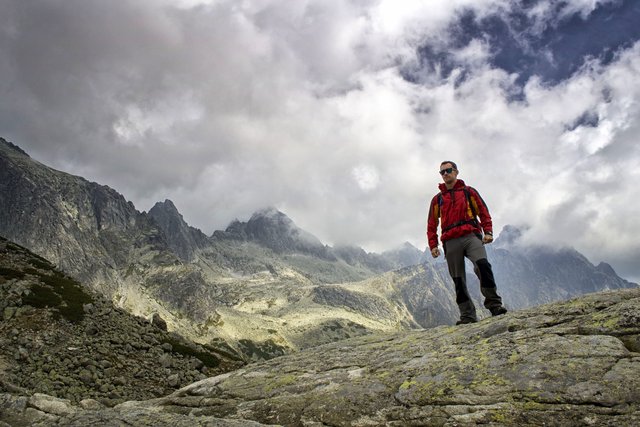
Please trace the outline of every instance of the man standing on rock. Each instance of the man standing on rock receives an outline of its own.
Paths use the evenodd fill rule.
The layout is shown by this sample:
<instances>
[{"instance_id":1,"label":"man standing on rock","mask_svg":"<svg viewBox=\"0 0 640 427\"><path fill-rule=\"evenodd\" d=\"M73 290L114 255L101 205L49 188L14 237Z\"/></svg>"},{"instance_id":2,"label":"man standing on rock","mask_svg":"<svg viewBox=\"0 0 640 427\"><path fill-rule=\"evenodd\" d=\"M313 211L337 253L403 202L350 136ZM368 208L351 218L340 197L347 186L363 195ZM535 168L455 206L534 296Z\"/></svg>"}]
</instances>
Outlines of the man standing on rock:
<instances>
[{"instance_id":1,"label":"man standing on rock","mask_svg":"<svg viewBox=\"0 0 640 427\"><path fill-rule=\"evenodd\" d=\"M440 166L440 174L444 182L439 184L440 192L433 197L430 205L427 224L427 237L432 256L436 259L440 254L437 231L439 220L441 226L443 247L450 274L455 284L456 301L460 311L460 320L455 324L477 323L476 309L469 295L466 283L465 256L473 262L477 274L480 279L481 292L485 299L484 305L494 317L508 312L503 306L501 297L497 294L497 289L491 265L488 261L484 245L493 241L491 216L485 203L476 190L465 185L463 180L457 179L458 171L456 163L449 161L443 161Z\"/></svg>"}]
</instances>

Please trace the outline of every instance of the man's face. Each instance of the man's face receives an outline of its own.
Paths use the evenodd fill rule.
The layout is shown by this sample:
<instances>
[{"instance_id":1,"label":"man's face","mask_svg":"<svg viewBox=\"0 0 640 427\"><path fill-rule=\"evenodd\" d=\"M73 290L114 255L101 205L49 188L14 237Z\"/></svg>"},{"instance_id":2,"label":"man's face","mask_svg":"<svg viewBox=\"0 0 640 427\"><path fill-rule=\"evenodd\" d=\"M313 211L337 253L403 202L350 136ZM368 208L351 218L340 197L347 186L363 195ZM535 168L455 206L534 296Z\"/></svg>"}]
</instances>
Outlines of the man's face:
<instances>
[{"instance_id":1,"label":"man's face","mask_svg":"<svg viewBox=\"0 0 640 427\"><path fill-rule=\"evenodd\" d=\"M445 184L451 184L455 182L457 178L458 175L458 171L449 163L445 163L440 166L440 173Z\"/></svg>"}]
</instances>

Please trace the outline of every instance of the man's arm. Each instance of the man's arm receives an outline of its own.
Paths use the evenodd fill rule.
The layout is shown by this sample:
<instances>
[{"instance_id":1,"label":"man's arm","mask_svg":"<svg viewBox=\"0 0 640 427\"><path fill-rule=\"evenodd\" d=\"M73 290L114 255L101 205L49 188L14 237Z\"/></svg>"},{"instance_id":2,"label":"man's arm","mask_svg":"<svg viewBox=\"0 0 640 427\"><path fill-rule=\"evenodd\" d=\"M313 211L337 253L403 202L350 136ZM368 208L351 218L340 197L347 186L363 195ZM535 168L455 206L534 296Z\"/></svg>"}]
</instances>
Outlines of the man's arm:
<instances>
[{"instance_id":1,"label":"man's arm","mask_svg":"<svg viewBox=\"0 0 640 427\"><path fill-rule=\"evenodd\" d=\"M429 247L434 258L439 256L437 226L438 228L440 213L439 205L437 201L437 194L432 200L430 204L427 223L427 236Z\"/></svg>"}]
</instances>

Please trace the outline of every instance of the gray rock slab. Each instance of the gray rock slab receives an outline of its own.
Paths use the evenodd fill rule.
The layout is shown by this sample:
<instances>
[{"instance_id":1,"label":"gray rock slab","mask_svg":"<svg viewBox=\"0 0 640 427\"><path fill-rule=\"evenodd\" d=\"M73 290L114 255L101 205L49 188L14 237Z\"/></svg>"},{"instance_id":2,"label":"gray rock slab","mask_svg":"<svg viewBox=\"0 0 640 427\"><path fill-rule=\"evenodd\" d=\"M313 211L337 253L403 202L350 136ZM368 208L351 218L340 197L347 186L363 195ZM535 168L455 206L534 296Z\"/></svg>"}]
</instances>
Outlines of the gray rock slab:
<instances>
[{"instance_id":1,"label":"gray rock slab","mask_svg":"<svg viewBox=\"0 0 640 427\"><path fill-rule=\"evenodd\" d=\"M640 334L640 288L587 295L578 299L511 313L472 324L400 333L370 335L330 344L243 367L239 370L202 380L157 399L125 402L112 408L83 409L78 407L66 414L67 404L56 399L40 397L34 425L47 425L44 416L55 417L57 425L249 426L270 425L299 426L577 426L617 426L628 427L640 425L640 356L634 343ZM4 407L22 408L23 402L5 402ZM27 410L36 410L31 402Z\"/></svg>"},{"instance_id":2,"label":"gray rock slab","mask_svg":"<svg viewBox=\"0 0 640 427\"><path fill-rule=\"evenodd\" d=\"M241 370L195 383L149 405L162 411L181 411L197 416L214 415L287 425L310 425L315 422L330 425L472 425L479 424L512 425L537 425L542 422L555 425L637 425L640 420L640 355L629 342L640 333L640 289L594 294L579 299L512 313L475 324L452 327L444 326L422 331L363 337L331 344L246 367Z\"/></svg>"}]
</instances>

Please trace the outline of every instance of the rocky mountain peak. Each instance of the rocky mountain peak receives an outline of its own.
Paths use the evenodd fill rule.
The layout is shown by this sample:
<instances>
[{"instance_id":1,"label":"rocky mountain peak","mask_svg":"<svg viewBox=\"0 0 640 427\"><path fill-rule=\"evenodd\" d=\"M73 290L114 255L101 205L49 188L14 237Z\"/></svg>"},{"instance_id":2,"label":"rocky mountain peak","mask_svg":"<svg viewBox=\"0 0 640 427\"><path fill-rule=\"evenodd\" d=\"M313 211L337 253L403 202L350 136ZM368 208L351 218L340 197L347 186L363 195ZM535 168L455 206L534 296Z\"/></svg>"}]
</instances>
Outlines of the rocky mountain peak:
<instances>
[{"instance_id":1,"label":"rocky mountain peak","mask_svg":"<svg viewBox=\"0 0 640 427\"><path fill-rule=\"evenodd\" d=\"M268 206L253 213L250 220L257 220L263 218L270 219L277 222L282 222L292 224L293 222L287 215L280 211L276 208L272 206Z\"/></svg>"},{"instance_id":2,"label":"rocky mountain peak","mask_svg":"<svg viewBox=\"0 0 640 427\"><path fill-rule=\"evenodd\" d=\"M27 157L30 157L27 153L18 146L5 139L1 137L0 138L0 148L4 147L10 149L23 155Z\"/></svg>"},{"instance_id":3,"label":"rocky mountain peak","mask_svg":"<svg viewBox=\"0 0 640 427\"><path fill-rule=\"evenodd\" d=\"M410 243L405 241L404 243L392 250L383 252L383 256L392 260L400 265L407 266L418 264L423 260L424 256L424 252L420 250Z\"/></svg>"},{"instance_id":4,"label":"rocky mountain peak","mask_svg":"<svg viewBox=\"0 0 640 427\"><path fill-rule=\"evenodd\" d=\"M295 225L296 224L284 213L272 207L269 207L258 211L253 214L247 223L247 230L251 233L256 236L263 234L271 234L283 236L293 236L306 233Z\"/></svg>"},{"instance_id":5,"label":"rocky mountain peak","mask_svg":"<svg viewBox=\"0 0 640 427\"><path fill-rule=\"evenodd\" d=\"M149 210L148 215L154 219L157 224L168 230L181 229L187 228L188 224L184 220L182 216L172 201L167 199L163 202L158 202Z\"/></svg>"},{"instance_id":6,"label":"rocky mountain peak","mask_svg":"<svg viewBox=\"0 0 640 427\"><path fill-rule=\"evenodd\" d=\"M414 245L407 241L406 241L398 247L400 248L398 249L405 250L412 250L417 249Z\"/></svg>"},{"instance_id":7,"label":"rocky mountain peak","mask_svg":"<svg viewBox=\"0 0 640 427\"><path fill-rule=\"evenodd\" d=\"M166 214L178 216L181 220L183 215L181 215L173 202L166 198L164 202L157 202L150 211L166 212Z\"/></svg>"},{"instance_id":8,"label":"rocky mountain peak","mask_svg":"<svg viewBox=\"0 0 640 427\"><path fill-rule=\"evenodd\" d=\"M519 227L511 225L505 225L497 237L494 243L494 246L502 248L507 248L516 244L517 244L526 229Z\"/></svg>"},{"instance_id":9,"label":"rocky mountain peak","mask_svg":"<svg viewBox=\"0 0 640 427\"><path fill-rule=\"evenodd\" d=\"M609 264L605 262L601 262L596 266L597 270L607 275L612 276L617 276L612 266Z\"/></svg>"},{"instance_id":10,"label":"rocky mountain peak","mask_svg":"<svg viewBox=\"0 0 640 427\"><path fill-rule=\"evenodd\" d=\"M196 250L205 246L208 239L201 231L188 225L174 203L167 198L164 202L158 202L149 210L148 214L155 222L164 233L170 249L183 260L188 261L192 260Z\"/></svg>"},{"instance_id":11,"label":"rocky mountain peak","mask_svg":"<svg viewBox=\"0 0 640 427\"><path fill-rule=\"evenodd\" d=\"M254 213L247 222L233 221L224 233L218 233L217 237L227 237L254 242L271 249L277 253L287 253L296 252L314 255L323 258L332 258L327 249L317 237L299 227L285 214L273 207L268 207Z\"/></svg>"}]
</instances>

